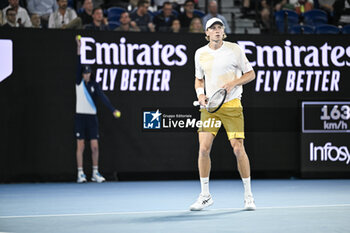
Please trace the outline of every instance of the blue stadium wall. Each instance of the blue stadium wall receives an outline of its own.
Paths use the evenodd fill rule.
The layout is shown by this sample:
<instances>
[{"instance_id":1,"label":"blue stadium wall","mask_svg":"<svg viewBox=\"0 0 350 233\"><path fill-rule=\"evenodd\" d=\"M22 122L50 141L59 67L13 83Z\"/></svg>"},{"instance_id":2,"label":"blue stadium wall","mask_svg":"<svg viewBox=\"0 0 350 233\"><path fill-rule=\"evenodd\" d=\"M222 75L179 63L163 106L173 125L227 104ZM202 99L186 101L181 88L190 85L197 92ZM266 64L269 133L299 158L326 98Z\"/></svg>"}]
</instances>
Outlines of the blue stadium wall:
<instances>
[{"instance_id":1,"label":"blue stadium wall","mask_svg":"<svg viewBox=\"0 0 350 233\"><path fill-rule=\"evenodd\" d=\"M100 130L100 170L110 180L175 179L197 179L197 162L198 140L195 130L173 129L150 130L144 129L144 110L167 112L189 112L198 118L200 112L191 105L196 96L194 90L194 54L196 49L207 43L201 34L130 33L59 30L39 30L25 29L8 31L1 29L0 34L0 44L10 44L13 57L9 67L0 68L0 154L0 182L39 181L66 181L75 179L76 169L75 151L76 143L74 132L76 59L76 34L82 35L83 47L82 62L93 66L93 76L101 85L105 93L122 113L121 119L115 119L105 106L97 104ZM259 178L298 177L350 177L349 152L350 136L346 127L350 125L346 110L350 99L350 37L345 35L229 35L227 40L237 42L245 51L257 75L256 79L245 86L242 100L245 115L246 149L250 159L253 177ZM212 149L212 178L238 178L236 162L224 131L220 130ZM325 122L320 119L324 105L328 105L330 112L337 103L345 107L339 112L345 117L331 120L336 123L343 121L343 128L326 130ZM305 116L301 106L304 101L322 103L312 116ZM309 117L311 122L321 121L314 131L306 132L304 122L304 117ZM91 161L89 147L86 143L84 166L87 173L91 173ZM10 59L12 54L5 54L4 50L0 54L0 59ZM315 157L309 155L315 152Z\"/></svg>"}]
</instances>

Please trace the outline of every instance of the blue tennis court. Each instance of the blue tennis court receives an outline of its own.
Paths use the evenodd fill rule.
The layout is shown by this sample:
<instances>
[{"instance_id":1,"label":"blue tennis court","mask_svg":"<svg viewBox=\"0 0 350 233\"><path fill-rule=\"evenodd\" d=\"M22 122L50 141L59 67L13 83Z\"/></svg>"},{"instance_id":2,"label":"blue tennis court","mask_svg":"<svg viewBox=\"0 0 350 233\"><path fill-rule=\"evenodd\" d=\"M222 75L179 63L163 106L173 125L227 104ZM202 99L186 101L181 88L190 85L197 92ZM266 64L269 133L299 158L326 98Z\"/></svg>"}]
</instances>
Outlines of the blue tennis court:
<instances>
[{"instance_id":1,"label":"blue tennis court","mask_svg":"<svg viewBox=\"0 0 350 233\"><path fill-rule=\"evenodd\" d=\"M200 189L199 181L122 182L90 183L85 184L67 183L9 184L0 184L0 232L36 233L53 232L119 232L123 233L142 232L176 233L181 232L296 232L349 232L350 226L350 180L253 180L253 190L257 206L257 211L243 211L243 189L241 180L212 180L210 186L210 191L214 200L214 205L203 211L192 212L187 209L196 199Z\"/></svg>"}]
</instances>

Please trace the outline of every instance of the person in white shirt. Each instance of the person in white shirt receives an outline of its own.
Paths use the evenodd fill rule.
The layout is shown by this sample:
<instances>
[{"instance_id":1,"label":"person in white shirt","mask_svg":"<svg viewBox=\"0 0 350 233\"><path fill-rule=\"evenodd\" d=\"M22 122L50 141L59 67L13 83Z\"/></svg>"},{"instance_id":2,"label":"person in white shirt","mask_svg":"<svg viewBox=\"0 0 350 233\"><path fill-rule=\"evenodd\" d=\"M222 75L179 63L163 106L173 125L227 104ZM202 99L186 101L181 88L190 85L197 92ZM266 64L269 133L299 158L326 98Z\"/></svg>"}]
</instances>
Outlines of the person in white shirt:
<instances>
[{"instance_id":1,"label":"person in white shirt","mask_svg":"<svg viewBox=\"0 0 350 233\"><path fill-rule=\"evenodd\" d=\"M46 16L48 16L59 8L58 7L56 0L27 0L27 8L32 15L34 13L40 16L48 15Z\"/></svg>"},{"instance_id":2,"label":"person in white shirt","mask_svg":"<svg viewBox=\"0 0 350 233\"><path fill-rule=\"evenodd\" d=\"M201 109L201 122L209 120L219 121L223 124L237 160L238 169L243 182L244 190L244 208L247 210L255 210L255 205L250 182L250 166L248 157L245 151L243 142L244 136L244 128L243 111L240 99L243 91L242 85L247 84L255 78L255 73L245 54L238 44L224 41L222 40L227 36L224 32L224 24L222 20L218 18L213 18L207 21L205 28L206 38L210 43L198 49L195 54L195 88L200 105L205 106L207 99L211 97L215 92L221 88L225 88L228 93L224 103L218 111L214 113L210 113L204 108ZM196 202L190 206L190 210L200 210L213 204L213 201L209 191L209 177L211 165L210 152L214 139L220 127L213 127L202 127L198 129L199 141L199 152L198 163L201 186L201 192Z\"/></svg>"},{"instance_id":3,"label":"person in white shirt","mask_svg":"<svg viewBox=\"0 0 350 233\"><path fill-rule=\"evenodd\" d=\"M56 0L27 0L27 8L31 15L32 14L36 14L40 16L41 20L45 27L47 27L48 22L50 14L54 12L58 9L58 6Z\"/></svg>"},{"instance_id":4,"label":"person in white shirt","mask_svg":"<svg viewBox=\"0 0 350 233\"><path fill-rule=\"evenodd\" d=\"M75 10L68 7L68 1L66 0L57 0L58 8L59 6L58 10L50 14L48 28L66 28L64 27L68 24L77 17Z\"/></svg>"},{"instance_id":5,"label":"person in white shirt","mask_svg":"<svg viewBox=\"0 0 350 233\"><path fill-rule=\"evenodd\" d=\"M9 0L9 6L6 7L2 10L4 19L3 17L4 24L7 23L6 14L7 9L12 8L16 11L16 21L19 25L20 26L28 27L32 27L32 24L29 16L26 10L26 9L23 8L19 6L19 0Z\"/></svg>"}]
</instances>

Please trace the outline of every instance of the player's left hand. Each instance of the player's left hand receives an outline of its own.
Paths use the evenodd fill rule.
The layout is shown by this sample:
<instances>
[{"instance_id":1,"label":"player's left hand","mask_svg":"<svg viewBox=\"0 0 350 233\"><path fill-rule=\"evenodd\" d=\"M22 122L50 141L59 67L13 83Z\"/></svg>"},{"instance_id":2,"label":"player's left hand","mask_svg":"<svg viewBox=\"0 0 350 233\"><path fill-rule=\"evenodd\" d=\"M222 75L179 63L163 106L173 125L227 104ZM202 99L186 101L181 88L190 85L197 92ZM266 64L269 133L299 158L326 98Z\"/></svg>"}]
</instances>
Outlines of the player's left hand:
<instances>
[{"instance_id":1,"label":"player's left hand","mask_svg":"<svg viewBox=\"0 0 350 233\"><path fill-rule=\"evenodd\" d=\"M113 116L116 118L120 118L121 116L121 112L119 110L115 110L113 113Z\"/></svg>"},{"instance_id":2,"label":"player's left hand","mask_svg":"<svg viewBox=\"0 0 350 233\"><path fill-rule=\"evenodd\" d=\"M227 83L222 87L222 88L226 89L228 93L233 89L237 86L236 85L234 81L232 81Z\"/></svg>"}]
</instances>

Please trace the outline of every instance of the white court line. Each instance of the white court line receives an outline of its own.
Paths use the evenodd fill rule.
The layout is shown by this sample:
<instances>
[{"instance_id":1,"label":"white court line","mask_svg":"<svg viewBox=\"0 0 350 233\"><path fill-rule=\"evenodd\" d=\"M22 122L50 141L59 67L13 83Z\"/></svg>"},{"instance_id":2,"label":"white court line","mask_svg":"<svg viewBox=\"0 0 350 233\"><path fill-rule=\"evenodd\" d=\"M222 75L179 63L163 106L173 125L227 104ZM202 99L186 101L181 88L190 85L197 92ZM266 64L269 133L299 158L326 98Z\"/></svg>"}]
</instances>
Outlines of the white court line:
<instances>
[{"instance_id":1,"label":"white court line","mask_svg":"<svg viewBox=\"0 0 350 233\"><path fill-rule=\"evenodd\" d=\"M62 214L40 215L33 215L11 216L0 216L0 219L23 218L30 218L53 217L59 217L82 216L91 216L114 215L124 215L143 214L147 214L170 213L182 213L186 212L199 213L211 212L218 211L243 210L242 208L222 208L218 209L209 209L202 211L177 210L152 211L129 212L115 212L95 213L91 213L69 214ZM294 206L287 206L265 207L257 207L257 210L280 209L285 209L308 208L315 208L338 207L350 207L350 204L336 204L332 205L316 205ZM255 211L251 211L249 212L253 212Z\"/></svg>"}]
</instances>

